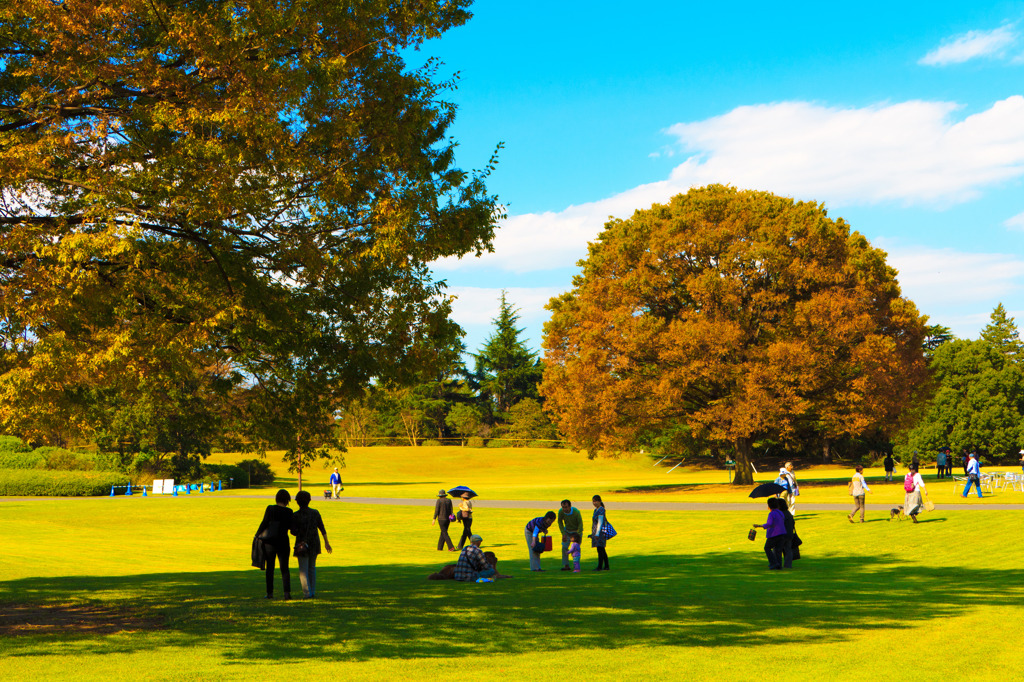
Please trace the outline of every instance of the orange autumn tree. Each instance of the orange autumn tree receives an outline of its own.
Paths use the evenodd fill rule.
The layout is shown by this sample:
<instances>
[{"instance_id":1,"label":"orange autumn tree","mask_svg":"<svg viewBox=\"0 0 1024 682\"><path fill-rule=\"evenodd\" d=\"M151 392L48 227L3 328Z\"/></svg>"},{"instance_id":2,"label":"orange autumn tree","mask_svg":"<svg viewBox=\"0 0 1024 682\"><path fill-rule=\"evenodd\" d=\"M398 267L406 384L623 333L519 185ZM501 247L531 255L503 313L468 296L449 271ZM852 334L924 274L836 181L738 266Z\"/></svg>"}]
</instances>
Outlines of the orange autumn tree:
<instances>
[{"instance_id":1,"label":"orange autumn tree","mask_svg":"<svg viewBox=\"0 0 1024 682\"><path fill-rule=\"evenodd\" d=\"M611 220L591 248L571 291L551 301L552 318L545 326L545 373L541 389L547 408L573 446L595 453L633 448L672 433L676 442L736 451L738 484L752 483L751 444L760 438L782 441L812 432L823 440L893 428L902 407L927 374L922 349L926 321L909 300L902 298L894 270L885 263L885 255L843 221L829 219L822 205L718 185L700 188L622 220Z\"/></svg>"}]
</instances>

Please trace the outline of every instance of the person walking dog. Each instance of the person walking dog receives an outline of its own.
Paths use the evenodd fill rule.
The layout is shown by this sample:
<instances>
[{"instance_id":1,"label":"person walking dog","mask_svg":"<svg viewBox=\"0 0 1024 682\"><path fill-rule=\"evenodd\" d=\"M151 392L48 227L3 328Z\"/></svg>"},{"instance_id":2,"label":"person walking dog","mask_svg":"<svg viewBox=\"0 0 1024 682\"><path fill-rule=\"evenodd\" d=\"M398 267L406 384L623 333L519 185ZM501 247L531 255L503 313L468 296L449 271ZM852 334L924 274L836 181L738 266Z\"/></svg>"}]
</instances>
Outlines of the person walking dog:
<instances>
[{"instance_id":1,"label":"person walking dog","mask_svg":"<svg viewBox=\"0 0 1024 682\"><path fill-rule=\"evenodd\" d=\"M332 490L332 499L338 499L341 491L344 490L339 470L336 466L331 475L329 480Z\"/></svg>"}]
</instances>

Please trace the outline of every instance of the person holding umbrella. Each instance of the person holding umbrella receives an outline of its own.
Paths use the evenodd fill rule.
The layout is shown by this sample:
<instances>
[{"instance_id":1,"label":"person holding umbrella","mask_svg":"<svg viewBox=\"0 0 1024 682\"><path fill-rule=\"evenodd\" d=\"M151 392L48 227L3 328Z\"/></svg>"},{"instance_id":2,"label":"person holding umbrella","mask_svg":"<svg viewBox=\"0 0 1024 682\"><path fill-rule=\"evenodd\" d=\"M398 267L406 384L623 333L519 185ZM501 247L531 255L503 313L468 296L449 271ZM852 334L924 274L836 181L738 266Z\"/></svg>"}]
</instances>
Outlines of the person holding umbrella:
<instances>
[{"instance_id":1,"label":"person holding umbrella","mask_svg":"<svg viewBox=\"0 0 1024 682\"><path fill-rule=\"evenodd\" d=\"M461 501L456 516L458 521L463 524L463 532L458 545L457 549L462 550L466 543L473 534L471 529L473 520L472 513L473 506L471 499L476 496L475 492L465 486L458 486L448 491L452 495L459 495Z\"/></svg>"},{"instance_id":2,"label":"person holding umbrella","mask_svg":"<svg viewBox=\"0 0 1024 682\"><path fill-rule=\"evenodd\" d=\"M449 535L449 529L450 523L453 517L453 505L451 500L447 497L447 493L443 488L438 492L432 524L437 524L440 529L440 534L437 546L437 551L442 551L446 543L448 551L452 552L456 551Z\"/></svg>"}]
</instances>

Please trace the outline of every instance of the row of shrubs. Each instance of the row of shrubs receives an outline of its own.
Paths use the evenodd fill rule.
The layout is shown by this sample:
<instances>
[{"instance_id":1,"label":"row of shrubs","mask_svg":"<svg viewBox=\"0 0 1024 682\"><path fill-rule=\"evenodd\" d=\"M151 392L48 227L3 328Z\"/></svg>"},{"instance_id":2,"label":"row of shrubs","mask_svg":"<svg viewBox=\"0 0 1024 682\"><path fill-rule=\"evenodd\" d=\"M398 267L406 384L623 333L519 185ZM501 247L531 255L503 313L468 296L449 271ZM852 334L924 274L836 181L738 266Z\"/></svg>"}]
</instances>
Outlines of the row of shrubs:
<instances>
[{"instance_id":1,"label":"row of shrubs","mask_svg":"<svg viewBox=\"0 0 1024 682\"><path fill-rule=\"evenodd\" d=\"M61 471L0 469L0 496L48 496L77 497L109 495L112 486L127 486L130 477L122 473L107 471Z\"/></svg>"}]
</instances>

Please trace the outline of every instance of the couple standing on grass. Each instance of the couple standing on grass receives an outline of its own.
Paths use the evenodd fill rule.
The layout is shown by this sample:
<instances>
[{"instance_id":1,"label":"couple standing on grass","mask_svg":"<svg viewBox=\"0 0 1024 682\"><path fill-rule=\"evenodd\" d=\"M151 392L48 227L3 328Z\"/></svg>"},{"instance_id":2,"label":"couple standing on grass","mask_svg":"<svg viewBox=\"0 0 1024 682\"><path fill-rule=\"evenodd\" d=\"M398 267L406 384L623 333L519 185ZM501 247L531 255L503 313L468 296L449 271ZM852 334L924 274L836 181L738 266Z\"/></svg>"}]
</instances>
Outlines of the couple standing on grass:
<instances>
[{"instance_id":1,"label":"couple standing on grass","mask_svg":"<svg viewBox=\"0 0 1024 682\"><path fill-rule=\"evenodd\" d=\"M304 598L311 599L315 597L316 567L316 558L321 552L319 535L322 533L327 554L332 552L320 512L309 507L311 496L307 491L300 490L294 498L300 509L295 513L288 507L291 497L287 490L281 489L276 493L275 504L267 507L253 542L253 565L266 570L266 599L272 599L274 591L274 568L276 559L280 566L284 599L291 599L289 566L290 533L296 537L294 555L298 560L300 581Z\"/></svg>"},{"instance_id":2,"label":"couple standing on grass","mask_svg":"<svg viewBox=\"0 0 1024 682\"><path fill-rule=\"evenodd\" d=\"M562 571L570 571L579 572L580 546L583 530L582 513L573 507L570 500L566 499L560 503L560 510L557 514L549 511L545 516L532 519L525 527L525 537L529 555L531 571L542 571L537 544L541 533L546 533L547 529L557 521L557 526L562 536ZM594 495L592 501L594 508L592 519L592 531L589 537L598 555L598 565L594 570L609 570L609 566L606 545L608 539L614 536L615 532L607 521L605 507L600 495Z\"/></svg>"}]
</instances>

